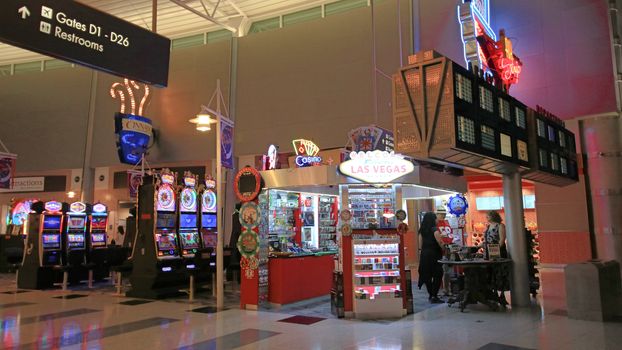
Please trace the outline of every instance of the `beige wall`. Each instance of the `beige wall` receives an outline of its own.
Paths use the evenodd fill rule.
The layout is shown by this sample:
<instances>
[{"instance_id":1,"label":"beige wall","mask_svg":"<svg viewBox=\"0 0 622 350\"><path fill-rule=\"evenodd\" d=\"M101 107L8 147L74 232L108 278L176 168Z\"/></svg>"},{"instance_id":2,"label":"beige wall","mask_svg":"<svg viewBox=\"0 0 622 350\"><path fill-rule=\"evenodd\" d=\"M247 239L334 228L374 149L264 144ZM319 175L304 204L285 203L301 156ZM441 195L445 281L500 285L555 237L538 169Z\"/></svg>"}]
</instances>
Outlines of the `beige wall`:
<instances>
[{"instance_id":1,"label":"beige wall","mask_svg":"<svg viewBox=\"0 0 622 350\"><path fill-rule=\"evenodd\" d=\"M236 155L261 154L270 142L289 147L292 139L304 137L312 139L322 148L340 147L345 144L347 131L355 127L375 123L388 128L392 126L390 81L377 72L377 94L373 92L372 39L376 42L377 69L389 75L397 70L410 49L410 9L408 0L400 0L402 43L400 52L397 1L378 2L374 7L375 31L372 37L372 7L366 7L272 31L247 36L239 39L238 58L236 121ZM18 156L17 171L81 168L83 163L92 71L82 67L0 77L0 137ZM200 104L207 104L216 86L216 79L220 79L225 101L229 100L231 41L205 45L172 51L168 88L152 90L152 103L143 114L152 119L159 136L156 146L151 149L148 159L151 163L202 161L215 157L214 133L199 134L188 122L199 110ZM109 97L111 83L122 79L103 73L98 73L94 102L94 131L91 165L97 167L118 165L115 143L113 116L119 109L119 101ZM375 113L374 100L377 101L378 117Z\"/></svg>"}]
</instances>

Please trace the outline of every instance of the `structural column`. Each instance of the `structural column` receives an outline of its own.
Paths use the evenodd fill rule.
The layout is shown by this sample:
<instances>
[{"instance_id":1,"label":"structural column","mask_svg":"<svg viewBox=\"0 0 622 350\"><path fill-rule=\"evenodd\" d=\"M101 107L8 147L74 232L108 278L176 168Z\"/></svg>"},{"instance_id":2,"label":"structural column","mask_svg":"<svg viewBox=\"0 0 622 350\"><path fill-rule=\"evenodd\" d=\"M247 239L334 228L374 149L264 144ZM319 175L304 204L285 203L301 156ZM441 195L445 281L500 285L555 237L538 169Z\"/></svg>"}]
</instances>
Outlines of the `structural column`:
<instances>
[{"instance_id":1,"label":"structural column","mask_svg":"<svg viewBox=\"0 0 622 350\"><path fill-rule=\"evenodd\" d=\"M90 91L89 108L89 112L87 118L87 131L85 141L81 187L81 196L80 194L81 201L92 203L94 199L94 184L95 170L91 166L92 149L93 145L94 129L94 122L96 111L96 99L97 95L98 73L93 70L92 75Z\"/></svg>"},{"instance_id":2,"label":"structural column","mask_svg":"<svg viewBox=\"0 0 622 350\"><path fill-rule=\"evenodd\" d=\"M597 116L580 120L581 147L585 156L584 168L587 169L588 191L592 222L591 222L594 238L597 258L603 260L616 260L622 263L622 187L621 183L622 175L622 129L620 116L616 112L608 115Z\"/></svg>"},{"instance_id":3,"label":"structural column","mask_svg":"<svg viewBox=\"0 0 622 350\"><path fill-rule=\"evenodd\" d=\"M522 186L520 174L516 171L503 176L504 205L505 209L506 229L507 249L512 262L511 299L511 305L521 307L530 305L530 292L528 270L528 258L527 245L525 233L524 214L522 199Z\"/></svg>"}]
</instances>

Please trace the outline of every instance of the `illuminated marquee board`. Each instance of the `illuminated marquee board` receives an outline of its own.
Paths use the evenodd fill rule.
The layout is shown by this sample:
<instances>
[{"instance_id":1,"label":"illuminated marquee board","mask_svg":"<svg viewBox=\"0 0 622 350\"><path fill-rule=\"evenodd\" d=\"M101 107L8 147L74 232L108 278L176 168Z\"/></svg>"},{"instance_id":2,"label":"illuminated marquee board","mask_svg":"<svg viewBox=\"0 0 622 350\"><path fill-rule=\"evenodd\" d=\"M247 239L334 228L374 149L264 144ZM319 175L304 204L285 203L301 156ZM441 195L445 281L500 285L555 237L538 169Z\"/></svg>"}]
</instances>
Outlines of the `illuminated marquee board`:
<instances>
[{"instance_id":1,"label":"illuminated marquee board","mask_svg":"<svg viewBox=\"0 0 622 350\"><path fill-rule=\"evenodd\" d=\"M62 203L61 203L57 201L49 201L45 203L44 207L46 212L57 212L61 211L62 207Z\"/></svg>"},{"instance_id":2,"label":"illuminated marquee board","mask_svg":"<svg viewBox=\"0 0 622 350\"><path fill-rule=\"evenodd\" d=\"M298 167L305 167L314 165L322 163L322 158L318 156L320 149L316 144L311 141L304 139L297 139L292 141L296 154L296 158L295 162Z\"/></svg>"},{"instance_id":3,"label":"illuminated marquee board","mask_svg":"<svg viewBox=\"0 0 622 350\"><path fill-rule=\"evenodd\" d=\"M70 210L72 213L73 214L82 214L86 211L86 207L85 203L81 202L75 202L70 205Z\"/></svg>"},{"instance_id":4,"label":"illuminated marquee board","mask_svg":"<svg viewBox=\"0 0 622 350\"><path fill-rule=\"evenodd\" d=\"M414 171L414 165L411 161L404 159L405 158L392 152L380 151L374 151L370 152L351 152L350 159L340 164L339 170L342 174L367 183L388 183L398 178L408 174Z\"/></svg>"}]
</instances>

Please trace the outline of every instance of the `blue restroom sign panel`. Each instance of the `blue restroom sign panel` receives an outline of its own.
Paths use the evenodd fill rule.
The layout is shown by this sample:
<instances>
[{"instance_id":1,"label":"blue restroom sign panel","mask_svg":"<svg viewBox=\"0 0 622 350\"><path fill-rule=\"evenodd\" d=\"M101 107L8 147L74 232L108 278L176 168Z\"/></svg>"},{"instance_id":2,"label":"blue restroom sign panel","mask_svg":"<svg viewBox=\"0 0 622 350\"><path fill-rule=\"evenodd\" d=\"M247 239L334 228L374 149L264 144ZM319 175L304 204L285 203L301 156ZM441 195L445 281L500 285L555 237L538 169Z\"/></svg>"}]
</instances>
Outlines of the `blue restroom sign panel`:
<instances>
[{"instance_id":1,"label":"blue restroom sign panel","mask_svg":"<svg viewBox=\"0 0 622 350\"><path fill-rule=\"evenodd\" d=\"M0 41L22 48L130 79L163 87L167 85L170 54L170 40L162 36L136 25L72 0L1 0L0 7Z\"/></svg>"}]
</instances>

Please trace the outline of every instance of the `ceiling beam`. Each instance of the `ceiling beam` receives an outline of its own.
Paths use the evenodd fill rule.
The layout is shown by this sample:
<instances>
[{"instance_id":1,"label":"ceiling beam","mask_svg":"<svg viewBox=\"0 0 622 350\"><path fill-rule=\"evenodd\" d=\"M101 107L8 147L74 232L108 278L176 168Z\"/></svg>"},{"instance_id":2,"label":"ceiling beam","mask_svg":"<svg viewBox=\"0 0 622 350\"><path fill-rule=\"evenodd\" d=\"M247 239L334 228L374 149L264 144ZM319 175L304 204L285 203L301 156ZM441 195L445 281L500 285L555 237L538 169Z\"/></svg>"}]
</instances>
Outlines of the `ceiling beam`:
<instances>
[{"instance_id":1,"label":"ceiling beam","mask_svg":"<svg viewBox=\"0 0 622 350\"><path fill-rule=\"evenodd\" d=\"M208 14L205 14L197 10L180 0L168 0L187 10L203 18L224 28L234 33L235 33L239 30L238 29L231 26L217 19L216 19Z\"/></svg>"}]
</instances>

